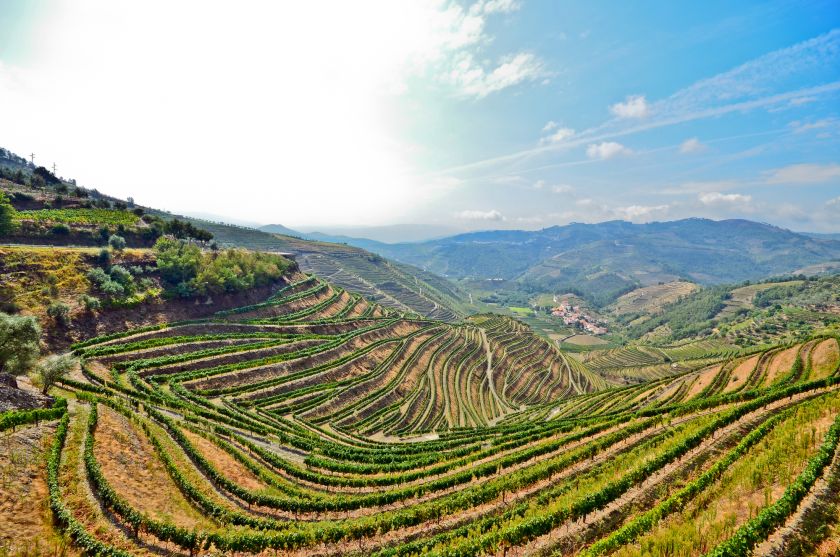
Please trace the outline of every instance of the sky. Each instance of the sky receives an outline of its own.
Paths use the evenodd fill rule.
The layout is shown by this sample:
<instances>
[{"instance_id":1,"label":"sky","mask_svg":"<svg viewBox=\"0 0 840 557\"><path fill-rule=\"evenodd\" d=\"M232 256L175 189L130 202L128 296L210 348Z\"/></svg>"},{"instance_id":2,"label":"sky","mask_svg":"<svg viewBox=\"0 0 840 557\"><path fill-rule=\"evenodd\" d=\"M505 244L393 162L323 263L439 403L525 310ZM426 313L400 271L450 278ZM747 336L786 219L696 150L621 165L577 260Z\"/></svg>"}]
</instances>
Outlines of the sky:
<instances>
[{"instance_id":1,"label":"sky","mask_svg":"<svg viewBox=\"0 0 840 557\"><path fill-rule=\"evenodd\" d=\"M235 222L276 223L300 229L421 223L437 230L522 229L618 219L643 222L691 217L744 218L807 231L840 232L840 2L826 1L582 2L524 0L426 1L395 0L294 2L190 0L0 0L0 146L35 160L84 185L152 207Z\"/></svg>"}]
</instances>

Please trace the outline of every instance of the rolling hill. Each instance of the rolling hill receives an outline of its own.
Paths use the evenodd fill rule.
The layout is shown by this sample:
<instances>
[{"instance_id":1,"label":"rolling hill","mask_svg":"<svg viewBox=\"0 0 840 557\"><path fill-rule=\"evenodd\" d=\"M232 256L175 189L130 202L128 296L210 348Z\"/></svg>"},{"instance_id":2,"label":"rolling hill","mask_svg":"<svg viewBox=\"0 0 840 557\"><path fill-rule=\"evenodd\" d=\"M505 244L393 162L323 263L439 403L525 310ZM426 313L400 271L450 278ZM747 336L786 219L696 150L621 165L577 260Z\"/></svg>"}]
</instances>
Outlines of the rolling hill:
<instances>
[{"instance_id":1,"label":"rolling hill","mask_svg":"<svg viewBox=\"0 0 840 557\"><path fill-rule=\"evenodd\" d=\"M830 514L819 523L829 525L837 521L833 490L840 433L840 347L834 336L819 336L787 345L744 349L718 342L597 351L583 363L558 351L512 318L482 314L457 325L404 317L318 279L289 269L284 283L266 301L216 313L212 319L165 323L90 338L72 347L83 363L51 393L59 397L51 408L5 412L0 418L9 452L0 452L0 463L8 468L3 493L11 494L1 516L18 521L17 535L39 536L45 547L61 533L86 552L111 556L255 554L314 556L483 555L638 555L640 545L661 554L701 547L723 556L745 555L758 545L783 548L818 543L832 532L830 527L788 531L789 526L814 517L814 500ZM44 456L23 457L32 444L49 447ZM753 512L739 512L748 500Z\"/></svg>"},{"instance_id":2,"label":"rolling hill","mask_svg":"<svg viewBox=\"0 0 840 557\"><path fill-rule=\"evenodd\" d=\"M45 169L38 169L10 151L0 148L0 192L8 195L16 209L16 229L2 238L4 243L77 246L106 246L110 235L117 233L132 247L149 247L163 234L173 232L171 223L181 224L174 232L200 240L208 240L208 231L218 247L240 247L256 251L281 252L296 257L302 270L329 276L335 284L360 293L385 306L426 317L453 321L484 309L481 305L472 303L468 295L455 285L433 274L402 263L398 263L346 244L303 240L293 230L277 225L272 229L285 234L270 233L248 227L177 215L114 198L60 179ZM42 174L47 180L38 180Z\"/></svg>"},{"instance_id":3,"label":"rolling hill","mask_svg":"<svg viewBox=\"0 0 840 557\"><path fill-rule=\"evenodd\" d=\"M304 239L296 236L267 232L247 227L218 223L187 217L179 217L213 233L216 240L221 246L231 246L263 251L287 253L294 257L303 271L317 274L346 289L363 294L371 300L396 310L416 313L421 316L452 321L483 309L481 305L471 303L468 295L453 283L409 264L395 262L360 248L344 244Z\"/></svg>"},{"instance_id":4,"label":"rolling hill","mask_svg":"<svg viewBox=\"0 0 840 557\"><path fill-rule=\"evenodd\" d=\"M546 291L577 290L600 303L608 303L632 288L677 280L686 280L703 284L733 283L789 273L801 268L840 259L840 240L808 236L770 225L743 220L713 220L693 218L678 221L637 224L622 221L558 226L536 231L493 231L469 233L423 243L375 244L365 241L366 248L386 256L451 278L506 279Z\"/></svg>"}]
</instances>

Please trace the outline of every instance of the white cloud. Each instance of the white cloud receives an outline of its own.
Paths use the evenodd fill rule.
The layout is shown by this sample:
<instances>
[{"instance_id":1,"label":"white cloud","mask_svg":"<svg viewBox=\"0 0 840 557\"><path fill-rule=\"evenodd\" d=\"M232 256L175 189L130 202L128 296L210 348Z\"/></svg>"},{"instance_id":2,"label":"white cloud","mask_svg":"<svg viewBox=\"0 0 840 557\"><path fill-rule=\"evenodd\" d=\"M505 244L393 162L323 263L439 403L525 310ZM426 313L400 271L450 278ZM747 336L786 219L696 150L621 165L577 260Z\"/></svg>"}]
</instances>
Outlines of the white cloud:
<instances>
[{"instance_id":1,"label":"white cloud","mask_svg":"<svg viewBox=\"0 0 840 557\"><path fill-rule=\"evenodd\" d=\"M565 127L559 129L550 135L541 139L541 143L548 144L560 143L574 136L576 131L570 128Z\"/></svg>"},{"instance_id":2,"label":"white cloud","mask_svg":"<svg viewBox=\"0 0 840 557\"><path fill-rule=\"evenodd\" d=\"M621 144L616 142L600 142L602 143L589 145L586 151L588 158L605 160L613 158L620 155L630 154L632 151Z\"/></svg>"},{"instance_id":3,"label":"white cloud","mask_svg":"<svg viewBox=\"0 0 840 557\"><path fill-rule=\"evenodd\" d=\"M646 206L640 205L632 205L625 207L618 207L612 210L614 213L621 218L632 221L645 220L652 218L656 215L665 215L669 209L669 205Z\"/></svg>"},{"instance_id":4,"label":"white cloud","mask_svg":"<svg viewBox=\"0 0 840 557\"><path fill-rule=\"evenodd\" d=\"M521 7L519 1L515 0L481 0L470 6L470 11L476 13L492 14L493 13L509 13L517 10Z\"/></svg>"},{"instance_id":5,"label":"white cloud","mask_svg":"<svg viewBox=\"0 0 840 557\"><path fill-rule=\"evenodd\" d=\"M620 118L645 118L649 113L649 109L644 95L636 95L634 96L628 96L624 102L620 102L615 104L610 107L610 111L616 116Z\"/></svg>"},{"instance_id":6,"label":"white cloud","mask_svg":"<svg viewBox=\"0 0 840 557\"><path fill-rule=\"evenodd\" d=\"M684 154L688 154L701 152L705 150L706 146L702 143L696 138L690 138L683 142L680 147L680 153Z\"/></svg>"},{"instance_id":7,"label":"white cloud","mask_svg":"<svg viewBox=\"0 0 840 557\"><path fill-rule=\"evenodd\" d=\"M729 194L725 194L718 192L707 192L699 194L698 199L703 205L710 206L735 205L748 205L752 200L752 196L735 193Z\"/></svg>"},{"instance_id":8,"label":"white cloud","mask_svg":"<svg viewBox=\"0 0 840 557\"><path fill-rule=\"evenodd\" d=\"M767 172L766 182L770 184L812 184L828 182L840 180L840 164L834 163L827 164L796 164L780 168Z\"/></svg>"},{"instance_id":9,"label":"white cloud","mask_svg":"<svg viewBox=\"0 0 840 557\"><path fill-rule=\"evenodd\" d=\"M547 75L543 62L532 53L522 52L517 54L504 57L498 66L490 70L484 64L477 62L471 53L464 53L460 55L447 75L446 80L455 87L456 93L460 96L481 99L490 94L527 81L533 81Z\"/></svg>"},{"instance_id":10,"label":"white cloud","mask_svg":"<svg viewBox=\"0 0 840 557\"><path fill-rule=\"evenodd\" d=\"M500 211L494 209L486 211L476 210L465 210L456 214L457 218L465 220L494 221L503 221L505 218Z\"/></svg>"},{"instance_id":11,"label":"white cloud","mask_svg":"<svg viewBox=\"0 0 840 557\"><path fill-rule=\"evenodd\" d=\"M555 128L558 127L558 123L554 121L548 121L542 129L543 132L547 132L550 131Z\"/></svg>"}]
</instances>

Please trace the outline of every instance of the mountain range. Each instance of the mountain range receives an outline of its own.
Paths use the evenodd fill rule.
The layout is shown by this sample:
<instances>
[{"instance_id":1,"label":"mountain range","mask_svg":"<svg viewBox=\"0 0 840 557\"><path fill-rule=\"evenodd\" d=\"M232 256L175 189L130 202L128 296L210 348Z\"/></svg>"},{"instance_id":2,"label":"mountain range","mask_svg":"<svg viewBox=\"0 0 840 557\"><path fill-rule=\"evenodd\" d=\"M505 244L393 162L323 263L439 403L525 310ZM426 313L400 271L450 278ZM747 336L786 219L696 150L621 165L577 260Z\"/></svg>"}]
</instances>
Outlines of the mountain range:
<instances>
[{"instance_id":1,"label":"mountain range","mask_svg":"<svg viewBox=\"0 0 840 557\"><path fill-rule=\"evenodd\" d=\"M687 280L702 284L732 283L792 273L813 265L840 260L840 240L833 237L793 232L773 225L740 219L718 220L690 218L674 221L639 224L623 221L611 221L594 224L575 223L533 231L499 230L467 233L423 242L384 243L362 238L319 236L323 240L340 241L449 278L478 280L499 279L515 282L531 290L555 291L570 290L594 297L599 302L607 302L635 287L677 280Z\"/></svg>"}]
</instances>

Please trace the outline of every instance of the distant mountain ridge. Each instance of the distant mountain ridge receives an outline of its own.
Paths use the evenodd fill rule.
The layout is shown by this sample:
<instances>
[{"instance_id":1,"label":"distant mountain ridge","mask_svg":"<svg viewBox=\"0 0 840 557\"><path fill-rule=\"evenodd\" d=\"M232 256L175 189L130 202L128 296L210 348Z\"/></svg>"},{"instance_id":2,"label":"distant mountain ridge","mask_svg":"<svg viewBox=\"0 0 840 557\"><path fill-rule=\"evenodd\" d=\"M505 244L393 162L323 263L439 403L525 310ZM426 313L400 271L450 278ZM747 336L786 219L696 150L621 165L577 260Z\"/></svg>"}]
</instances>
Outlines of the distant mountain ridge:
<instances>
[{"instance_id":1,"label":"distant mountain ridge","mask_svg":"<svg viewBox=\"0 0 840 557\"><path fill-rule=\"evenodd\" d=\"M683 279L704 284L715 284L759 279L788 273L812 265L840 259L840 240L802 234L771 225L740 219L716 221L699 217L674 221L637 224L624 221L611 221L594 224L576 223L534 231L504 230L473 232L421 243L381 244L365 247L387 257L451 278L504 279L541 289L554 290L567 288L608 300L636 286Z\"/></svg>"}]
</instances>

